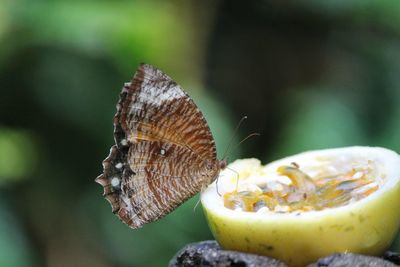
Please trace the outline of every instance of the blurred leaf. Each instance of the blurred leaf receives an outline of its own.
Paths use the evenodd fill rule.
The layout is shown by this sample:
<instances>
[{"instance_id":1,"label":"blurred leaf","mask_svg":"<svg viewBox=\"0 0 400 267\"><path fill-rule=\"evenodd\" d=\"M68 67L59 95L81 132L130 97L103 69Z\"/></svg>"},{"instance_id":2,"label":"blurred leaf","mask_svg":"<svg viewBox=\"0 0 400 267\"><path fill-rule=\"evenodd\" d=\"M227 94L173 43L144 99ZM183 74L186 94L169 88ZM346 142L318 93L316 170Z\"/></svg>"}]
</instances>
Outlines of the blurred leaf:
<instances>
[{"instance_id":1,"label":"blurred leaf","mask_svg":"<svg viewBox=\"0 0 400 267\"><path fill-rule=\"evenodd\" d=\"M188 24L182 22L182 17L178 16L175 6L163 1L31 1L15 0L7 7L14 18L16 24L30 32L33 43L44 44L49 44L61 47L69 47L82 50L89 54L98 55L109 53L114 55L117 63L123 66L123 70L131 70L143 61L163 63L167 64L172 58L188 57L192 48L188 43L190 42ZM171 36L179 36L179 38L171 38Z\"/></svg>"},{"instance_id":2,"label":"blurred leaf","mask_svg":"<svg viewBox=\"0 0 400 267\"><path fill-rule=\"evenodd\" d=\"M9 267L28 267L35 266L29 247L23 233L19 227L19 223L6 208L4 205L4 199L0 198L0 266Z\"/></svg>"},{"instance_id":3,"label":"blurred leaf","mask_svg":"<svg viewBox=\"0 0 400 267\"><path fill-rule=\"evenodd\" d=\"M394 251L400 253L400 232L399 232L396 238L391 246L389 250Z\"/></svg>"},{"instance_id":4,"label":"blurred leaf","mask_svg":"<svg viewBox=\"0 0 400 267\"><path fill-rule=\"evenodd\" d=\"M0 128L0 185L10 181L17 180L29 177L31 173L36 160L37 155L33 140L31 135L24 131L5 128Z\"/></svg>"},{"instance_id":5,"label":"blurred leaf","mask_svg":"<svg viewBox=\"0 0 400 267\"><path fill-rule=\"evenodd\" d=\"M334 15L342 17L346 15L350 15L354 22L373 23L398 31L398 25L400 21L400 17L398 15L400 11L400 2L396 0L335 0L323 1L314 0L310 1L301 1L301 3L325 15Z\"/></svg>"},{"instance_id":6,"label":"blurred leaf","mask_svg":"<svg viewBox=\"0 0 400 267\"><path fill-rule=\"evenodd\" d=\"M379 109L384 111L384 115L387 122L384 129L382 129L381 134L378 138L378 144L382 146L388 147L395 150L400 154L400 76L398 75L398 71L400 68L400 52L397 46L386 47L384 56L388 61L390 66L386 79L389 88L390 98L392 101L394 109L389 113L387 107L377 106L373 108Z\"/></svg>"},{"instance_id":7,"label":"blurred leaf","mask_svg":"<svg viewBox=\"0 0 400 267\"><path fill-rule=\"evenodd\" d=\"M0 45L2 40L2 39L5 34L9 29L10 25L10 19L9 14L5 11L7 11L6 4L7 4L6 1L8 2L8 0L0 0Z\"/></svg>"},{"instance_id":8,"label":"blurred leaf","mask_svg":"<svg viewBox=\"0 0 400 267\"><path fill-rule=\"evenodd\" d=\"M106 132L92 130L98 128L107 129L112 127L112 117L115 112L115 107L121 87L122 89L123 82L118 83L117 78L121 79L114 69L109 65L107 61L94 58L90 58L80 54L70 53L66 51L47 49L46 54L42 55L29 75L31 82L31 88L33 97L48 115L55 120L71 124L92 133L92 136L99 136L104 137Z\"/></svg>"},{"instance_id":9,"label":"blurred leaf","mask_svg":"<svg viewBox=\"0 0 400 267\"><path fill-rule=\"evenodd\" d=\"M365 144L365 136L359 122L353 111L344 104L346 102L342 99L339 99L333 95L326 94L326 95L315 92L294 99L295 104L299 107L297 112L289 119L277 145L276 153L278 154L277 158L304 151L318 149Z\"/></svg>"}]
</instances>

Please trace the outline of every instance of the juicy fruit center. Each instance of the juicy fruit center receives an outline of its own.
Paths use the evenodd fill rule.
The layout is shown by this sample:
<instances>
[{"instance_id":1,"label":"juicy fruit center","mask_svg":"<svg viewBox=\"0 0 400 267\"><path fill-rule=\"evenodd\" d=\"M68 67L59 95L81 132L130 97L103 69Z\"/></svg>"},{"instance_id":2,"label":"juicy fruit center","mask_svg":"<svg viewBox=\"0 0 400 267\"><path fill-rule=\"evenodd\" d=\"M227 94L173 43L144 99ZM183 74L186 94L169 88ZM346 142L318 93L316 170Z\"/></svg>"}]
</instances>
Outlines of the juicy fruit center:
<instances>
[{"instance_id":1,"label":"juicy fruit center","mask_svg":"<svg viewBox=\"0 0 400 267\"><path fill-rule=\"evenodd\" d=\"M335 166L329 166L330 168L323 169L312 177L302 169L298 164L293 162L289 165L283 165L277 168L276 173L281 179L269 180L267 176L264 180L257 179L257 183L237 185L234 191L223 194L224 206L229 209L250 212L258 212L269 211L285 213L292 212L299 212L314 211L343 206L364 198L371 194L379 189L379 185L376 180L373 163L369 161L359 166L353 166L345 171L330 171ZM239 180L244 177L238 177Z\"/></svg>"}]
</instances>

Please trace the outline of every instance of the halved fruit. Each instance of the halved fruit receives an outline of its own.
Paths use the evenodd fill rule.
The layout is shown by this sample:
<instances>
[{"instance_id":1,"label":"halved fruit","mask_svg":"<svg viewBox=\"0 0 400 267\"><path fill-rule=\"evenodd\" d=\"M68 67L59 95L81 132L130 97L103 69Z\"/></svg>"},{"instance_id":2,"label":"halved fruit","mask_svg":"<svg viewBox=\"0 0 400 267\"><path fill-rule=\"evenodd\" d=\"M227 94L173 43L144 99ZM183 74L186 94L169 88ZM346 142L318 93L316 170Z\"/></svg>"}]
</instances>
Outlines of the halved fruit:
<instances>
[{"instance_id":1,"label":"halved fruit","mask_svg":"<svg viewBox=\"0 0 400 267\"><path fill-rule=\"evenodd\" d=\"M226 249L249 252L273 257L284 261L290 266L302 266L315 261L319 258L337 252L349 252L372 255L380 255L390 245L399 229L400 223L400 156L394 152L387 149L375 147L347 147L306 152L276 161L263 167L258 159L248 159L238 160L229 165L221 174L218 180L201 193L201 201L212 232L219 243Z\"/></svg>"}]
</instances>

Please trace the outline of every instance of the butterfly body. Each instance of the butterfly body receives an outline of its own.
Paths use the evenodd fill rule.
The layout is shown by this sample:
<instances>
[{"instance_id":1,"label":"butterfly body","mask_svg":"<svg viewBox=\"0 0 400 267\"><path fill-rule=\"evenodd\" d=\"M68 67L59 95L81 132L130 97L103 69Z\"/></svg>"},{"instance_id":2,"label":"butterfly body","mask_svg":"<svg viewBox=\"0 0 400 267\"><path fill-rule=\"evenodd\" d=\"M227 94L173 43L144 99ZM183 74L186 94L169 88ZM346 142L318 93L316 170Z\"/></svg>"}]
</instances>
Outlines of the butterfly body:
<instances>
[{"instance_id":1,"label":"butterfly body","mask_svg":"<svg viewBox=\"0 0 400 267\"><path fill-rule=\"evenodd\" d=\"M209 128L201 112L190 97L167 75L150 65L141 64L131 82L125 84L122 90L114 119L114 131L115 145L110 149L110 154L103 162L104 172L95 180L104 187L104 196L111 204L113 212L124 222L134 229L163 217L217 178L221 168L226 165L226 161L219 161L216 156L215 143Z\"/></svg>"}]
</instances>

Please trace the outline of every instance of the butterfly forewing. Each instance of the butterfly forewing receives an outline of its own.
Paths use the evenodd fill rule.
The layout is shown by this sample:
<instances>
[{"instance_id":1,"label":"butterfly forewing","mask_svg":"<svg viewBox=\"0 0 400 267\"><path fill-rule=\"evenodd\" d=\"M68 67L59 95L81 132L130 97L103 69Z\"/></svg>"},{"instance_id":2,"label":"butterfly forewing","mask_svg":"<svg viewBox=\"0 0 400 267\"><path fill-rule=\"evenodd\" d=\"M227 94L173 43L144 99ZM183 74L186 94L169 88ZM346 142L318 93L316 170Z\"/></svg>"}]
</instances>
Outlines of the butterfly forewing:
<instances>
[{"instance_id":1,"label":"butterfly forewing","mask_svg":"<svg viewBox=\"0 0 400 267\"><path fill-rule=\"evenodd\" d=\"M114 119L114 133L116 145L112 147L110 154L103 163L104 173L97 178L98 182L104 186L104 193L106 198L111 204L114 212L128 225L135 228L164 216L215 179L219 172L219 168L214 141L208 126L201 112L187 94L174 81L161 71L149 65L142 64L139 68L131 82L126 84L122 90Z\"/></svg>"},{"instance_id":2,"label":"butterfly forewing","mask_svg":"<svg viewBox=\"0 0 400 267\"><path fill-rule=\"evenodd\" d=\"M147 139L152 140L163 140L186 146L205 159L216 159L216 151L213 138L208 126L201 112L190 97L168 76L159 70L147 64L143 64L139 68L131 83L126 84L122 92L119 110L114 119L114 124L120 126L130 141ZM125 100L123 95L126 94Z\"/></svg>"}]
</instances>

